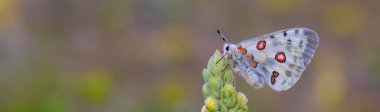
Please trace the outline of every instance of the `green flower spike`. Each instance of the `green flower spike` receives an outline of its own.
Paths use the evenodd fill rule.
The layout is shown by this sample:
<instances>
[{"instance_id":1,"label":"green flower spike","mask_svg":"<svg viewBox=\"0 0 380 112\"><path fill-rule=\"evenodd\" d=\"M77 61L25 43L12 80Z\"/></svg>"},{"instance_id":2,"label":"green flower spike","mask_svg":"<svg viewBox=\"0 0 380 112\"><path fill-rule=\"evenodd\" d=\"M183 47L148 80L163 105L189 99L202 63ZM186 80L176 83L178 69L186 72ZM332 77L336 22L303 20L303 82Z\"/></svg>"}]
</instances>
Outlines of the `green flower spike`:
<instances>
[{"instance_id":1,"label":"green flower spike","mask_svg":"<svg viewBox=\"0 0 380 112\"><path fill-rule=\"evenodd\" d=\"M232 70L228 66L228 62L224 59L221 60L217 63L218 60L222 58L222 56L219 50L215 50L217 51L210 57L208 64L207 69L204 69L202 73L205 83L202 87L202 89L203 95L205 99L205 104L202 108L202 112L247 112L248 108L247 104L248 100L244 94L240 92L236 92L236 90L234 86L233 85L233 74Z\"/></svg>"}]
</instances>

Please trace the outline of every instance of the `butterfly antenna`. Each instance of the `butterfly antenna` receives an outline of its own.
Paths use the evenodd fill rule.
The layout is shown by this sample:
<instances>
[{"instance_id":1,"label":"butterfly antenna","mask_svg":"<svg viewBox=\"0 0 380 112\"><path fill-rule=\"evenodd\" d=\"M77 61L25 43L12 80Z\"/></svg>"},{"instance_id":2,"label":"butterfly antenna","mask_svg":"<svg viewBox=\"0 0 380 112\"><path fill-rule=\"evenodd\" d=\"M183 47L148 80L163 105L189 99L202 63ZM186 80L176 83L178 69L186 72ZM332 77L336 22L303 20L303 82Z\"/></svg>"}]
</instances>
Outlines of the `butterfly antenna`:
<instances>
[{"instance_id":1,"label":"butterfly antenna","mask_svg":"<svg viewBox=\"0 0 380 112\"><path fill-rule=\"evenodd\" d=\"M218 35L219 34L223 37L223 41L229 42L228 41L224 34L220 32L219 28L217 31Z\"/></svg>"}]
</instances>

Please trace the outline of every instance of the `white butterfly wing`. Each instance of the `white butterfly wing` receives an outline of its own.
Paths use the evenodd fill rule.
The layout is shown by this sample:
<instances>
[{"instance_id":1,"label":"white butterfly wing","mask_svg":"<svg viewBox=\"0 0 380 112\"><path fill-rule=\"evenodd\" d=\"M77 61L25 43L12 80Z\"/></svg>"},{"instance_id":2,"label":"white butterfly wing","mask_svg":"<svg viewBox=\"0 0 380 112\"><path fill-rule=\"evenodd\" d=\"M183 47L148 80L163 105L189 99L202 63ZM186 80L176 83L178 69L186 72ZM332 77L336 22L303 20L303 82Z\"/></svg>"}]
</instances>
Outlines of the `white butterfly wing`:
<instances>
[{"instance_id":1,"label":"white butterfly wing","mask_svg":"<svg viewBox=\"0 0 380 112\"><path fill-rule=\"evenodd\" d=\"M242 76L246 79L248 83L258 85L260 85L256 87L262 87L263 82L267 82L270 87L277 91L282 91L287 90L295 84L300 78L303 72L309 64L318 45L319 39L317 33L309 29L303 28L293 28L275 32L257 37L244 41L236 45L247 49L247 56L252 54L253 58L257 65L254 67L250 66L250 58L244 58L240 63L244 64L240 66L244 66L248 68L240 68L246 70Z\"/></svg>"}]
</instances>

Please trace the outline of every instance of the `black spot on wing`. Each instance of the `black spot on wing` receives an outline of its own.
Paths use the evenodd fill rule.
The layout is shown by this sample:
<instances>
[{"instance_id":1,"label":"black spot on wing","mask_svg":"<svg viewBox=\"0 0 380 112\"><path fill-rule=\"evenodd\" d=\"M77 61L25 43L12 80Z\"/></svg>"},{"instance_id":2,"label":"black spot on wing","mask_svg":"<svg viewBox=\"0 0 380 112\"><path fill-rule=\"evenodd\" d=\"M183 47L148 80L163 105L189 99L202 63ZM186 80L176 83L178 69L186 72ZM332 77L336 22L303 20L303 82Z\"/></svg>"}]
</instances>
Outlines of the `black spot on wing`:
<instances>
[{"instance_id":1,"label":"black spot on wing","mask_svg":"<svg viewBox=\"0 0 380 112\"><path fill-rule=\"evenodd\" d=\"M292 42L291 38L288 38L286 44L289 46L293 45L292 44Z\"/></svg>"},{"instance_id":2,"label":"black spot on wing","mask_svg":"<svg viewBox=\"0 0 380 112\"><path fill-rule=\"evenodd\" d=\"M296 67L296 65L294 64L288 64L288 67L292 69Z\"/></svg>"},{"instance_id":3,"label":"black spot on wing","mask_svg":"<svg viewBox=\"0 0 380 112\"><path fill-rule=\"evenodd\" d=\"M284 37L288 36L287 35L287 31L284 31L283 34Z\"/></svg>"},{"instance_id":4,"label":"black spot on wing","mask_svg":"<svg viewBox=\"0 0 380 112\"><path fill-rule=\"evenodd\" d=\"M265 67L261 67L261 69L264 73L265 74L270 72L265 68Z\"/></svg>"},{"instance_id":5,"label":"black spot on wing","mask_svg":"<svg viewBox=\"0 0 380 112\"><path fill-rule=\"evenodd\" d=\"M299 29L296 29L295 31L295 35L297 35L299 33Z\"/></svg>"},{"instance_id":6,"label":"black spot on wing","mask_svg":"<svg viewBox=\"0 0 380 112\"><path fill-rule=\"evenodd\" d=\"M303 42L303 40L300 40L299 44L299 48L302 48Z\"/></svg>"},{"instance_id":7,"label":"black spot on wing","mask_svg":"<svg viewBox=\"0 0 380 112\"><path fill-rule=\"evenodd\" d=\"M303 34L308 36L309 35L314 35L314 32L308 29L303 29Z\"/></svg>"},{"instance_id":8,"label":"black spot on wing","mask_svg":"<svg viewBox=\"0 0 380 112\"><path fill-rule=\"evenodd\" d=\"M293 56L294 62L295 63L299 62L298 61L298 60L297 56Z\"/></svg>"},{"instance_id":9,"label":"black spot on wing","mask_svg":"<svg viewBox=\"0 0 380 112\"><path fill-rule=\"evenodd\" d=\"M263 77L263 74L256 70L253 71L254 73L255 74L260 78L258 79L263 79L264 75ZM261 84L263 82L264 81L260 80L259 80Z\"/></svg>"},{"instance_id":10,"label":"black spot on wing","mask_svg":"<svg viewBox=\"0 0 380 112\"><path fill-rule=\"evenodd\" d=\"M292 75L292 73L288 70L286 70L285 73L287 77L291 77Z\"/></svg>"},{"instance_id":11,"label":"black spot on wing","mask_svg":"<svg viewBox=\"0 0 380 112\"><path fill-rule=\"evenodd\" d=\"M270 38L276 38L272 35L270 35Z\"/></svg>"},{"instance_id":12,"label":"black spot on wing","mask_svg":"<svg viewBox=\"0 0 380 112\"><path fill-rule=\"evenodd\" d=\"M291 43L292 41L290 37L289 39L288 37L287 42Z\"/></svg>"},{"instance_id":13,"label":"black spot on wing","mask_svg":"<svg viewBox=\"0 0 380 112\"><path fill-rule=\"evenodd\" d=\"M311 38L307 38L308 43L312 45L312 46L316 46L318 43L318 41L315 41L315 40Z\"/></svg>"}]
</instances>

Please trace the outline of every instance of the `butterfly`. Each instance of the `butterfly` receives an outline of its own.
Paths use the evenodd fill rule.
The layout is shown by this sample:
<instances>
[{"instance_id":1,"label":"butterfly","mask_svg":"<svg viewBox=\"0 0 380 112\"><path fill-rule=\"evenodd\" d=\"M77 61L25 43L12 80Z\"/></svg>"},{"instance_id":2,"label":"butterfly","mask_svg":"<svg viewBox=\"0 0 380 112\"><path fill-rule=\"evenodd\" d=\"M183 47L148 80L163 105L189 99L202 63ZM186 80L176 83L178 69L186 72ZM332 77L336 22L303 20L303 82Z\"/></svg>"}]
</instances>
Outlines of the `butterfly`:
<instances>
[{"instance_id":1,"label":"butterfly","mask_svg":"<svg viewBox=\"0 0 380 112\"><path fill-rule=\"evenodd\" d=\"M249 85L253 86L256 88L262 88L266 82L270 87L276 91L285 91L294 86L296 82L300 79L302 72L306 69L310 62L317 48L319 42L319 38L317 33L310 29L299 27L301 28L294 28L282 30L259 36L243 41L237 44L233 44L228 42L225 36L218 29L218 32L223 38L226 42L223 47L223 58L227 59L230 63L229 64L233 69L237 73L245 79Z\"/></svg>"}]
</instances>

